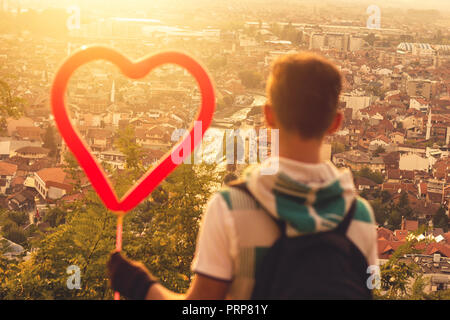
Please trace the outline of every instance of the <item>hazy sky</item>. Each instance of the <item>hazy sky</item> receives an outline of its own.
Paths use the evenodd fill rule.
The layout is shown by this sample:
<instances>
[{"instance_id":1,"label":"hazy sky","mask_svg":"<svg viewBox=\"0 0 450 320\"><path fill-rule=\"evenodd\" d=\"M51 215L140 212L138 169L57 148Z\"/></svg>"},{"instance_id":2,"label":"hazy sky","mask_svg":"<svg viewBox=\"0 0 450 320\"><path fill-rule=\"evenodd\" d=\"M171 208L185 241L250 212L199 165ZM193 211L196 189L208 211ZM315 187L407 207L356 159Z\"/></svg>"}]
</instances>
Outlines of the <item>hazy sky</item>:
<instances>
[{"instance_id":1,"label":"hazy sky","mask_svg":"<svg viewBox=\"0 0 450 320\"><path fill-rule=\"evenodd\" d=\"M31 4L34 7L38 6L42 8L48 6L67 6L73 4L81 4L88 5L104 4L108 6L126 6L129 8L133 6L151 7L156 4L163 5L166 3L181 3L184 5L192 4L192 6L207 2L207 3L220 2L224 4L239 3L247 3L252 4L263 3L265 4L273 2L275 6L280 0L0 0L8 2L10 6L15 7L20 2L22 7L24 8ZM317 5L347 4L355 4L367 6L373 4L383 7L395 8L396 7L406 9L412 8L419 9L436 9L442 11L450 11L450 0L281 0L282 1L288 1L300 4Z\"/></svg>"}]
</instances>

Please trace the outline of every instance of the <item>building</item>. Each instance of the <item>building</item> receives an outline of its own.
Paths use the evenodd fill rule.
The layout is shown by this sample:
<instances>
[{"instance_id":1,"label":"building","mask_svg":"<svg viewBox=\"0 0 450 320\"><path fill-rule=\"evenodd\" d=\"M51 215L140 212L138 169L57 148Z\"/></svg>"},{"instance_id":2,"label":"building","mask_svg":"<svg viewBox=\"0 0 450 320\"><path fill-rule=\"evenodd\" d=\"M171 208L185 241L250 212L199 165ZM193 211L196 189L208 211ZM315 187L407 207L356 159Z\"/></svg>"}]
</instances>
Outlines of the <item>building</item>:
<instances>
[{"instance_id":1,"label":"building","mask_svg":"<svg viewBox=\"0 0 450 320\"><path fill-rule=\"evenodd\" d=\"M408 80L406 84L406 91L409 97L422 97L429 100L434 96L435 92L435 87L431 80L419 79L415 79L411 80Z\"/></svg>"},{"instance_id":2,"label":"building","mask_svg":"<svg viewBox=\"0 0 450 320\"><path fill-rule=\"evenodd\" d=\"M17 170L18 166L7 162L1 161L0 164L0 193L5 194L6 192L10 187L12 179L15 177Z\"/></svg>"},{"instance_id":3,"label":"building","mask_svg":"<svg viewBox=\"0 0 450 320\"><path fill-rule=\"evenodd\" d=\"M367 153L357 150L348 151L336 154L333 155L332 160L335 165L340 166L348 167L355 171L358 171L365 167L369 168L370 170L380 172L384 170L385 166L382 157L370 157Z\"/></svg>"},{"instance_id":4,"label":"building","mask_svg":"<svg viewBox=\"0 0 450 320\"><path fill-rule=\"evenodd\" d=\"M26 159L41 159L47 157L50 151L50 150L45 148L33 146L27 146L18 149L14 152L16 156Z\"/></svg>"},{"instance_id":5,"label":"building","mask_svg":"<svg viewBox=\"0 0 450 320\"><path fill-rule=\"evenodd\" d=\"M343 95L342 93L340 100L346 103L346 108L349 108L353 110L352 117L353 118L355 118L355 116L359 110L366 108L372 103L372 97L368 96L360 96L349 94L344 93Z\"/></svg>"},{"instance_id":6,"label":"building","mask_svg":"<svg viewBox=\"0 0 450 320\"><path fill-rule=\"evenodd\" d=\"M43 199L55 200L60 198L72 190L71 180L67 177L67 173L61 168L46 168L34 173L34 186Z\"/></svg>"},{"instance_id":7,"label":"building","mask_svg":"<svg viewBox=\"0 0 450 320\"><path fill-rule=\"evenodd\" d=\"M324 34L318 33L313 33L310 35L309 50L316 49L321 49L325 46L325 42L326 38Z\"/></svg>"},{"instance_id":8,"label":"building","mask_svg":"<svg viewBox=\"0 0 450 320\"><path fill-rule=\"evenodd\" d=\"M417 154L410 153L408 154L402 154L400 157L399 164L399 168L402 170L415 170L428 171L432 164L431 159L433 158L429 158L421 157L421 156Z\"/></svg>"}]
</instances>

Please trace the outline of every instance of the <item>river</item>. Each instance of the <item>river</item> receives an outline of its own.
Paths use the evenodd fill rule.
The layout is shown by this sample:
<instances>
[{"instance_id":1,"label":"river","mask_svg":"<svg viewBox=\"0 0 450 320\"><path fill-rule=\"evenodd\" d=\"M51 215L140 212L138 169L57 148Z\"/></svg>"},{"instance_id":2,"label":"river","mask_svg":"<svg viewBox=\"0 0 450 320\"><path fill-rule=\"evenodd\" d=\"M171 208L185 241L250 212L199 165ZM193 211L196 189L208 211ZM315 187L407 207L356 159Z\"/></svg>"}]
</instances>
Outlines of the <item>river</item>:
<instances>
[{"instance_id":1,"label":"river","mask_svg":"<svg viewBox=\"0 0 450 320\"><path fill-rule=\"evenodd\" d=\"M220 128L210 127L206 132L202 142L202 161L214 161L221 150L225 129ZM255 106L260 106L266 104L266 97L261 95L254 95L254 99L251 105L243 108L235 113L229 118L236 122L245 120L249 111ZM222 162L220 166L221 167L225 165ZM199 149L197 149L197 152L200 152Z\"/></svg>"}]
</instances>

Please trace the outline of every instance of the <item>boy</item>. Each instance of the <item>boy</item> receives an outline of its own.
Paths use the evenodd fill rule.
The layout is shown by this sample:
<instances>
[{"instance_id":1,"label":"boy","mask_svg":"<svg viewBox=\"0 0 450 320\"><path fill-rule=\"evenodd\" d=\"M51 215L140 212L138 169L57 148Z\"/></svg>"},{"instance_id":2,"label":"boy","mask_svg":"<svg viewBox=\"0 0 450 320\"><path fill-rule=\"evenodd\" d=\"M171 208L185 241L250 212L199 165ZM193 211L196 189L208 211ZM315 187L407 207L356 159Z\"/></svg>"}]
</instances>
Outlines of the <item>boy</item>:
<instances>
[{"instance_id":1,"label":"boy","mask_svg":"<svg viewBox=\"0 0 450 320\"><path fill-rule=\"evenodd\" d=\"M214 195L209 202L201 224L192 269L195 275L187 294L176 294L159 285L143 266L125 259L118 253L113 254L108 265L112 287L127 297L135 299L250 299L255 282L255 272L263 250L272 246L280 234L275 220L285 221L287 236L305 235L332 230L344 219L355 199L355 210L346 234L364 256L368 265L375 265L377 257L376 234L372 209L366 201L356 196L352 175L349 170L340 171L329 161L321 162L320 151L324 138L338 130L343 116L337 109L341 85L341 76L336 67L322 57L307 53L283 56L275 62L267 86L268 103L264 106L264 114L268 126L279 131L279 156L270 158L255 168L248 171L244 178L247 188L251 195L235 188L227 188ZM265 175L262 169L273 166L275 161L278 168L275 174Z\"/></svg>"}]
</instances>

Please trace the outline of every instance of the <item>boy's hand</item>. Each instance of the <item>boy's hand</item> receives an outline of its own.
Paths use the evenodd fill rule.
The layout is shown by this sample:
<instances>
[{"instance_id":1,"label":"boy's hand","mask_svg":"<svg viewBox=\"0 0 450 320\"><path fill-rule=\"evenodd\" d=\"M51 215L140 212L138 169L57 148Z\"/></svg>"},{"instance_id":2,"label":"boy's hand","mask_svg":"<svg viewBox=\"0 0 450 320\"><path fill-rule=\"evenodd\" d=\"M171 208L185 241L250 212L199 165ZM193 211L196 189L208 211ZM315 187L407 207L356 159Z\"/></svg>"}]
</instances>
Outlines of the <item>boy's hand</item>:
<instances>
[{"instance_id":1,"label":"boy's hand","mask_svg":"<svg viewBox=\"0 0 450 320\"><path fill-rule=\"evenodd\" d=\"M151 285L157 282L156 280L145 267L140 263L132 261L122 256L120 252L114 251L111 255L107 265L111 288L127 298L135 300L144 300Z\"/></svg>"}]
</instances>

